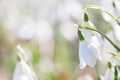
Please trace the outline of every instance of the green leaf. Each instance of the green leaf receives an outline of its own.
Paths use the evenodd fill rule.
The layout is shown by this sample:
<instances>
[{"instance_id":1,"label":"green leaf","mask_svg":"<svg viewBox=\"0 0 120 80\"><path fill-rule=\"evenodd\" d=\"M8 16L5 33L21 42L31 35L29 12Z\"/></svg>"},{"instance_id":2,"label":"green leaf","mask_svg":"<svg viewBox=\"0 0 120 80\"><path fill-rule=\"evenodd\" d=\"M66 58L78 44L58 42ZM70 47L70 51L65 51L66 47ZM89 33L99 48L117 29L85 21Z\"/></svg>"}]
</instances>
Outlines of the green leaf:
<instances>
[{"instance_id":1,"label":"green leaf","mask_svg":"<svg viewBox=\"0 0 120 80\"><path fill-rule=\"evenodd\" d=\"M84 16L84 21L87 22L89 21L89 18L87 13L85 11Z\"/></svg>"},{"instance_id":2,"label":"green leaf","mask_svg":"<svg viewBox=\"0 0 120 80\"><path fill-rule=\"evenodd\" d=\"M118 80L118 75L117 66L115 66L114 71L114 80Z\"/></svg>"},{"instance_id":3,"label":"green leaf","mask_svg":"<svg viewBox=\"0 0 120 80\"><path fill-rule=\"evenodd\" d=\"M84 39L84 37L79 29L78 30L78 36L81 41L85 40Z\"/></svg>"}]
</instances>

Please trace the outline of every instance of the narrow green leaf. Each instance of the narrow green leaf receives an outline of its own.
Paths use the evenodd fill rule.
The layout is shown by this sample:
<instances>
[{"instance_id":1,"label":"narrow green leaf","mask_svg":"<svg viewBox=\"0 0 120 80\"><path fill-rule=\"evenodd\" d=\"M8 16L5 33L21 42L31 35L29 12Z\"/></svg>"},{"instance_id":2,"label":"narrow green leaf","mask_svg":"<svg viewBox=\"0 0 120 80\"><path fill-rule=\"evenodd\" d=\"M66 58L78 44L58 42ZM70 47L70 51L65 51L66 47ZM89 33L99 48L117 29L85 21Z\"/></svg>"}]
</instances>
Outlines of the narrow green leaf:
<instances>
[{"instance_id":1,"label":"narrow green leaf","mask_svg":"<svg viewBox=\"0 0 120 80\"><path fill-rule=\"evenodd\" d=\"M114 71L114 80L118 80L118 75L117 66L115 66Z\"/></svg>"},{"instance_id":2,"label":"narrow green leaf","mask_svg":"<svg viewBox=\"0 0 120 80\"><path fill-rule=\"evenodd\" d=\"M89 21L89 18L87 13L85 11L84 16L84 21L87 22Z\"/></svg>"},{"instance_id":3,"label":"narrow green leaf","mask_svg":"<svg viewBox=\"0 0 120 80\"><path fill-rule=\"evenodd\" d=\"M85 40L84 39L84 37L79 29L78 30L78 36L81 41Z\"/></svg>"}]
</instances>

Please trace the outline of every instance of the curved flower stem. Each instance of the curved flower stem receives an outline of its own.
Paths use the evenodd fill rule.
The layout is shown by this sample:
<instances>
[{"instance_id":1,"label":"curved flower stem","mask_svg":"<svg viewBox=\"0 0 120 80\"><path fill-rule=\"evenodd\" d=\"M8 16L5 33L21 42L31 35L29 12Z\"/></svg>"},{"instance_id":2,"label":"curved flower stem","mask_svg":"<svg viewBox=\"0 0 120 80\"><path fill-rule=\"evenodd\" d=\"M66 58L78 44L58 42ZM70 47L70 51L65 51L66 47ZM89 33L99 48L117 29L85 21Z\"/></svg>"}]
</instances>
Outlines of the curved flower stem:
<instances>
[{"instance_id":1,"label":"curved flower stem","mask_svg":"<svg viewBox=\"0 0 120 80\"><path fill-rule=\"evenodd\" d=\"M119 61L120 63L120 59L119 56L114 53L110 53L112 57L113 58Z\"/></svg>"},{"instance_id":2,"label":"curved flower stem","mask_svg":"<svg viewBox=\"0 0 120 80\"><path fill-rule=\"evenodd\" d=\"M114 55L112 55L112 57L119 61L120 61L120 58L118 56Z\"/></svg>"},{"instance_id":3,"label":"curved flower stem","mask_svg":"<svg viewBox=\"0 0 120 80\"><path fill-rule=\"evenodd\" d=\"M117 17L116 19L116 17L111 14L113 13L111 13L105 9L101 7L93 5L88 5L81 8L88 10L86 9L94 9L99 10L105 13L111 17L112 19L116 21L116 23L120 25L120 23L118 19Z\"/></svg>"},{"instance_id":4,"label":"curved flower stem","mask_svg":"<svg viewBox=\"0 0 120 80\"><path fill-rule=\"evenodd\" d=\"M89 30L97 32L107 39L114 48L119 52L120 52L120 48L110 39L104 34L100 31L96 29L89 26L83 26L79 25L78 28Z\"/></svg>"},{"instance_id":5,"label":"curved flower stem","mask_svg":"<svg viewBox=\"0 0 120 80\"><path fill-rule=\"evenodd\" d=\"M95 67L97 75L97 80L101 80L101 79L99 75L99 67L98 62Z\"/></svg>"}]
</instances>

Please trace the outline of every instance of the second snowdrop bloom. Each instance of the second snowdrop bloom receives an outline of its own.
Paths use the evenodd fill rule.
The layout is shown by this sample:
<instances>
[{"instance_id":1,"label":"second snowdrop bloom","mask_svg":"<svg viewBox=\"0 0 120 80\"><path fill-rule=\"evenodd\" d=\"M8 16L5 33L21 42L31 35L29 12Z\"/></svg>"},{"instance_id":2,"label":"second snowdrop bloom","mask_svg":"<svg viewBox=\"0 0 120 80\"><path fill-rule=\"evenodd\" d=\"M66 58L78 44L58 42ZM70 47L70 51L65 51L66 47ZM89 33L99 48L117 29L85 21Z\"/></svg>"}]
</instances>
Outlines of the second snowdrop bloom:
<instances>
[{"instance_id":1,"label":"second snowdrop bloom","mask_svg":"<svg viewBox=\"0 0 120 80\"><path fill-rule=\"evenodd\" d=\"M101 6L107 10L115 16L118 17L120 13L120 4L119 6L120 2L119 0L108 0L110 1L105 0L101 0ZM104 13L103 12L103 17L106 21L111 22L112 22L112 18L111 17ZM107 4L107 5L106 6L106 4Z\"/></svg>"},{"instance_id":2,"label":"second snowdrop bloom","mask_svg":"<svg viewBox=\"0 0 120 80\"><path fill-rule=\"evenodd\" d=\"M34 79L32 71L28 65L24 60L20 60L22 61L18 62L15 68L15 70L13 76L13 80L34 80Z\"/></svg>"},{"instance_id":3,"label":"second snowdrop bloom","mask_svg":"<svg viewBox=\"0 0 120 80\"><path fill-rule=\"evenodd\" d=\"M110 68L106 70L105 76L105 80L114 80L114 72L112 68Z\"/></svg>"},{"instance_id":4,"label":"second snowdrop bloom","mask_svg":"<svg viewBox=\"0 0 120 80\"><path fill-rule=\"evenodd\" d=\"M108 67L105 74L105 80L114 80L114 70L110 62L108 62Z\"/></svg>"}]
</instances>

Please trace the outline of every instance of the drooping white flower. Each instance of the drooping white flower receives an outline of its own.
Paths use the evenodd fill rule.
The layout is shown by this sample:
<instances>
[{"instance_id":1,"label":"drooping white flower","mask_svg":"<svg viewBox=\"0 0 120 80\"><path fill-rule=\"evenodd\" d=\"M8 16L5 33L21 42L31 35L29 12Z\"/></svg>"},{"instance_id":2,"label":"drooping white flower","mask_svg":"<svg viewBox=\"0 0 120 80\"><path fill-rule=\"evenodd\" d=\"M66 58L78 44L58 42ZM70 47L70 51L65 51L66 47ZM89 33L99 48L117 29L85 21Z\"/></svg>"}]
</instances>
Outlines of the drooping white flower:
<instances>
[{"instance_id":1,"label":"drooping white flower","mask_svg":"<svg viewBox=\"0 0 120 80\"><path fill-rule=\"evenodd\" d=\"M79 55L80 63L79 67L82 69L86 67L86 65L89 65L90 67L94 67L97 61L97 59L101 60L101 56L99 51L97 47L93 44L91 44L93 43L89 44L90 43L85 40L79 43Z\"/></svg>"},{"instance_id":2,"label":"drooping white flower","mask_svg":"<svg viewBox=\"0 0 120 80\"><path fill-rule=\"evenodd\" d=\"M13 80L34 80L33 74L32 71L28 65L24 60L20 60L22 61L18 62L15 68L13 76Z\"/></svg>"},{"instance_id":3,"label":"drooping white flower","mask_svg":"<svg viewBox=\"0 0 120 80\"><path fill-rule=\"evenodd\" d=\"M100 36L98 33L88 30L86 30L82 29L81 31L85 39L85 40L79 42L79 55L80 63L79 67L82 69L86 67L86 65L91 66L89 67L94 67L96 64L97 60L101 61L101 55L100 50L99 50L101 46L101 41L100 43L101 39L100 38L99 40ZM87 21L89 22L85 22L85 25L89 26L87 25L89 25L94 28L95 28L94 23L93 25L91 21Z\"/></svg>"},{"instance_id":4,"label":"drooping white flower","mask_svg":"<svg viewBox=\"0 0 120 80\"><path fill-rule=\"evenodd\" d=\"M117 23L113 22L111 24L113 28L114 32L114 34L117 40L120 41L120 35L119 37L120 33L120 27Z\"/></svg>"},{"instance_id":5,"label":"drooping white flower","mask_svg":"<svg viewBox=\"0 0 120 80\"><path fill-rule=\"evenodd\" d=\"M120 5L120 0L108 0L110 1L105 0L101 0L101 6L107 10L111 13L116 17L120 16L119 13L120 15L120 7L119 3ZM119 29L120 31L120 26L109 16L107 14L103 13L103 17L106 21L110 22L111 26L112 25L115 37L116 37L116 40L120 41L120 35L119 37L120 33ZM107 3L107 7L106 5Z\"/></svg>"},{"instance_id":6,"label":"drooping white flower","mask_svg":"<svg viewBox=\"0 0 120 80\"><path fill-rule=\"evenodd\" d=\"M107 10L115 16L118 17L120 13L120 4L119 6L120 2L119 0L108 0L110 1L105 0L101 0L101 6ZM111 22L112 22L112 18L105 13L103 13L103 17L106 21ZM107 5L106 6L106 4L107 4Z\"/></svg>"},{"instance_id":7,"label":"drooping white flower","mask_svg":"<svg viewBox=\"0 0 120 80\"><path fill-rule=\"evenodd\" d=\"M97 61L97 60L101 60L101 57L99 49L100 43L98 41L96 36L91 34L93 33L92 32L87 30L82 30L83 35L85 38L86 39L80 42L79 43L79 55L80 63L79 67L82 69L85 68L86 65L89 65L90 67L94 67Z\"/></svg>"},{"instance_id":8,"label":"drooping white flower","mask_svg":"<svg viewBox=\"0 0 120 80\"><path fill-rule=\"evenodd\" d=\"M105 76L105 80L114 80L114 72L113 68L108 68L106 71Z\"/></svg>"}]
</instances>

